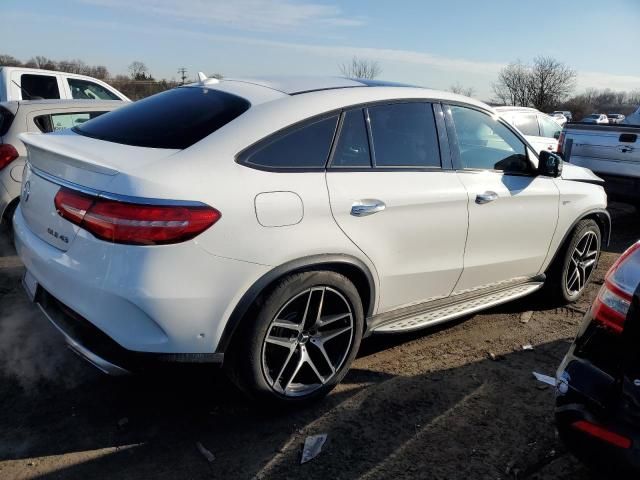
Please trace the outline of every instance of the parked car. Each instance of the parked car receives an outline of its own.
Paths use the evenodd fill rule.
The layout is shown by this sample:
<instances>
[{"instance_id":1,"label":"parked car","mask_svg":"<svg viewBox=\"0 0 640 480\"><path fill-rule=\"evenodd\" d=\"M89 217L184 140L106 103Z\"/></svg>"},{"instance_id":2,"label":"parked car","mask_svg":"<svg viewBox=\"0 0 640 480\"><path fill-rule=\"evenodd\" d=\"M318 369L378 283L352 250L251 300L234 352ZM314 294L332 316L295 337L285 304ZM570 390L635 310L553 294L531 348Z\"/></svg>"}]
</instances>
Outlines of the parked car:
<instances>
[{"instance_id":1,"label":"parked car","mask_svg":"<svg viewBox=\"0 0 640 480\"><path fill-rule=\"evenodd\" d=\"M570 122L573 120L572 113L569 111L555 111L551 113L551 116L561 115L563 116Z\"/></svg>"},{"instance_id":2,"label":"parked car","mask_svg":"<svg viewBox=\"0 0 640 480\"><path fill-rule=\"evenodd\" d=\"M495 110L508 122L517 128L522 133L538 152L549 151L556 152L558 145L558 139L562 130L562 126L553 118L533 108L523 107L496 107Z\"/></svg>"},{"instance_id":3,"label":"parked car","mask_svg":"<svg viewBox=\"0 0 640 480\"><path fill-rule=\"evenodd\" d=\"M344 377L364 336L414 331L518 298L542 288L563 303L580 297L611 230L605 194L595 174L574 165L563 170L560 156L546 151L539 156L523 136L482 102L450 93L372 81L335 78L206 79L203 74L200 83L160 93L66 130L48 135L22 134L29 153L19 205L14 216L15 244L26 269L24 284L29 295L64 334L73 349L104 371L118 375L152 367L154 361L221 363L238 386L255 397L289 404L325 395Z\"/></svg>"},{"instance_id":4,"label":"parked car","mask_svg":"<svg viewBox=\"0 0 640 480\"><path fill-rule=\"evenodd\" d=\"M549 115L561 126L563 126L569 120L564 115L559 113L554 113L556 114Z\"/></svg>"},{"instance_id":5,"label":"parked car","mask_svg":"<svg viewBox=\"0 0 640 480\"><path fill-rule=\"evenodd\" d=\"M582 124L583 123L608 124L609 122L607 115L603 114L591 114L581 120Z\"/></svg>"},{"instance_id":6,"label":"parked car","mask_svg":"<svg viewBox=\"0 0 640 480\"><path fill-rule=\"evenodd\" d=\"M125 104L121 101L80 101L58 100L41 100L37 101L17 101L0 103L0 219L4 222L10 222L11 216L17 205L20 194L20 184L27 154L27 150L19 137L20 133L29 132L47 133L77 126L88 120L106 112L111 111Z\"/></svg>"},{"instance_id":7,"label":"parked car","mask_svg":"<svg viewBox=\"0 0 640 480\"><path fill-rule=\"evenodd\" d=\"M48 70L19 67L0 66L0 102L27 100L58 99L97 100L113 100L130 101L126 96L105 82L88 76Z\"/></svg>"},{"instance_id":8,"label":"parked car","mask_svg":"<svg viewBox=\"0 0 640 480\"><path fill-rule=\"evenodd\" d=\"M627 250L610 269L595 301L586 315L579 333L557 371L558 390L555 415L557 428L565 444L577 457L608 474L606 478L621 478L621 474L628 473L630 478L638 478L640 471L640 357L638 349L640 337L640 241Z\"/></svg>"},{"instance_id":9,"label":"parked car","mask_svg":"<svg viewBox=\"0 0 640 480\"><path fill-rule=\"evenodd\" d=\"M625 124L619 125L590 125L573 123L566 125L561 136L559 152L563 154L565 160L573 164L588 168L605 180L605 189L611 199L629 203L640 206L640 143L638 139L640 135L640 125L634 126Z\"/></svg>"},{"instance_id":10,"label":"parked car","mask_svg":"<svg viewBox=\"0 0 640 480\"><path fill-rule=\"evenodd\" d=\"M626 115L618 114L607 114L608 122L611 124L620 124L624 122L625 116Z\"/></svg>"}]
</instances>

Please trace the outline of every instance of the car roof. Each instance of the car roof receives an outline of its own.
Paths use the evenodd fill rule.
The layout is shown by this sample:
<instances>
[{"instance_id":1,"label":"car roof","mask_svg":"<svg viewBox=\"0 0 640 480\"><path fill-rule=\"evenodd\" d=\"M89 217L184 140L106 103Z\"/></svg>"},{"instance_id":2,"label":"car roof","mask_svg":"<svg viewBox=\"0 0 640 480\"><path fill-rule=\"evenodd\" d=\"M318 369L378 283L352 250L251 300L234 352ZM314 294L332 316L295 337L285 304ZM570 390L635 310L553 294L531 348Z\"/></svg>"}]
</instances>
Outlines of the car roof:
<instances>
[{"instance_id":1,"label":"car roof","mask_svg":"<svg viewBox=\"0 0 640 480\"><path fill-rule=\"evenodd\" d=\"M344 77L320 76L266 76L264 77L242 78L235 78L223 79L227 82L236 82L247 83L264 87L279 91L288 95L294 95L317 91L344 88L384 86L405 87L415 87L412 85L376 80L350 78Z\"/></svg>"}]
</instances>

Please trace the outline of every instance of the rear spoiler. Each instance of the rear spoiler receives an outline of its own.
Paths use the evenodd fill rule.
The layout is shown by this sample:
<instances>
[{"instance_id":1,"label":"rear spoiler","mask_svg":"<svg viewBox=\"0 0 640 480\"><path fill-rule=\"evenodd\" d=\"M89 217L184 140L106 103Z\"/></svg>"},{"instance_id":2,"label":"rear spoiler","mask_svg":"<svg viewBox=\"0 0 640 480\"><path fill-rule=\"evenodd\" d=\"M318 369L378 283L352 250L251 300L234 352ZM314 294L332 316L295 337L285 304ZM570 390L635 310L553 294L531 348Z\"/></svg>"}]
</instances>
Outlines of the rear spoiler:
<instances>
[{"instance_id":1,"label":"rear spoiler","mask_svg":"<svg viewBox=\"0 0 640 480\"><path fill-rule=\"evenodd\" d=\"M114 176L120 172L101 163L94 153L85 152L81 149L67 141L69 135L77 135L69 131L59 134L23 133L19 135L20 140L26 145L29 155L29 162L36 167L45 170L49 170L42 164L45 160L39 155L32 155L36 152L46 152L48 159L70 165L70 166L105 175Z\"/></svg>"}]
</instances>

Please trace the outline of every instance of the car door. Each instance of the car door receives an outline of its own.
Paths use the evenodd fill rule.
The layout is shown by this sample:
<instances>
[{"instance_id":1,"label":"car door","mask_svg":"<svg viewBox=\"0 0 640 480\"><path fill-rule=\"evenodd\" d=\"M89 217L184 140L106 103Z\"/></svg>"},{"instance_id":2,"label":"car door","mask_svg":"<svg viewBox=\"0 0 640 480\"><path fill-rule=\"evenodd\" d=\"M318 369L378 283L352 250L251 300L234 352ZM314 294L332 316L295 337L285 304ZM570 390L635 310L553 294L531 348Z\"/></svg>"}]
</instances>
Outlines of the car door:
<instances>
[{"instance_id":1,"label":"car door","mask_svg":"<svg viewBox=\"0 0 640 480\"><path fill-rule=\"evenodd\" d=\"M449 295L462 272L464 248L467 230L467 192L450 165L449 149L440 106L424 102L410 102L370 106L343 112L339 132L326 176L332 210L335 220L348 237L367 255L376 267L380 282L379 313ZM442 123L440 129L436 129L436 122Z\"/></svg>"},{"instance_id":2,"label":"car door","mask_svg":"<svg viewBox=\"0 0 640 480\"><path fill-rule=\"evenodd\" d=\"M558 217L559 192L552 178L536 175L537 158L517 134L496 116L471 107L449 106L445 108L449 137L452 141L452 156L458 177L465 186L469 196L469 227L464 258L464 269L455 289L455 293L494 285L519 279L529 278L538 274L547 255Z\"/></svg>"}]
</instances>

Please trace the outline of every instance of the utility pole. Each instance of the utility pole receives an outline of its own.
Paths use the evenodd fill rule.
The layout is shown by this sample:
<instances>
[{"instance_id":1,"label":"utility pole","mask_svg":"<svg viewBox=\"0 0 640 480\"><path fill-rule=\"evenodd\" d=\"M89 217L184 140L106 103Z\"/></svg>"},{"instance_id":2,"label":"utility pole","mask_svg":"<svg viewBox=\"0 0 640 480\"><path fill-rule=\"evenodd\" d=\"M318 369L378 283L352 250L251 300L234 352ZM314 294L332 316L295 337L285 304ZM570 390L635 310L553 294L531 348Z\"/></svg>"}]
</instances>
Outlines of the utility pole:
<instances>
[{"instance_id":1,"label":"utility pole","mask_svg":"<svg viewBox=\"0 0 640 480\"><path fill-rule=\"evenodd\" d=\"M186 73L187 71L187 69L183 67L182 67L177 70L177 71L181 76L181 85L184 85L187 77Z\"/></svg>"}]
</instances>

